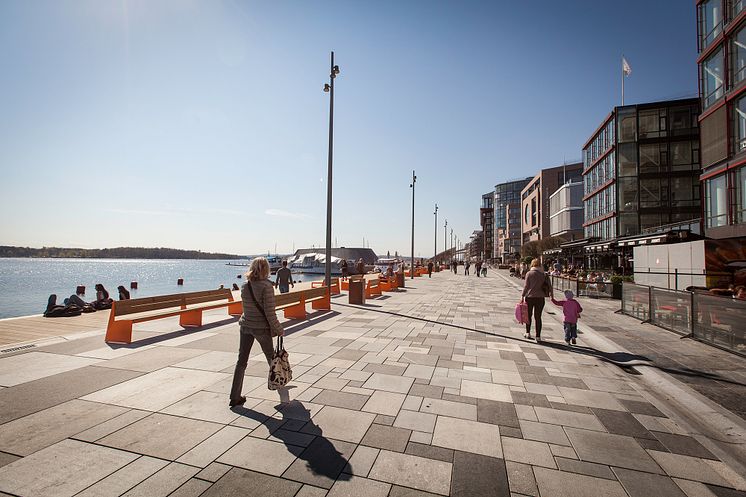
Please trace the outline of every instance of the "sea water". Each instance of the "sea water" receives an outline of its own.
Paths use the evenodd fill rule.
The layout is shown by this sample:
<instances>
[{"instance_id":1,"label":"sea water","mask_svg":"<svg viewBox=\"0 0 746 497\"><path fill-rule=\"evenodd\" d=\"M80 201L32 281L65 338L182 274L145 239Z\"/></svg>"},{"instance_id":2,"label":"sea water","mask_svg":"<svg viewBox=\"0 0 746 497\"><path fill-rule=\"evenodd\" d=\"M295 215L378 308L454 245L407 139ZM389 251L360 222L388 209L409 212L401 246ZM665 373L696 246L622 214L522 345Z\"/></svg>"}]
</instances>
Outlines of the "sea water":
<instances>
[{"instance_id":1,"label":"sea water","mask_svg":"<svg viewBox=\"0 0 746 497\"><path fill-rule=\"evenodd\" d=\"M221 285L230 289L234 283L241 285L248 267L226 265L246 262L244 261L195 260L97 259L19 258L0 258L0 318L5 318L40 314L44 312L50 294L57 294L57 304L63 304L64 299L75 293L77 286L84 285L86 290L83 300L88 301L96 300L95 284L102 283L112 298L118 300L117 286L122 285L129 290L132 298L216 289ZM293 274L295 281L322 280L324 275L311 275ZM132 281L138 282L138 289L129 289ZM178 278L183 278L183 285L177 285Z\"/></svg>"}]
</instances>

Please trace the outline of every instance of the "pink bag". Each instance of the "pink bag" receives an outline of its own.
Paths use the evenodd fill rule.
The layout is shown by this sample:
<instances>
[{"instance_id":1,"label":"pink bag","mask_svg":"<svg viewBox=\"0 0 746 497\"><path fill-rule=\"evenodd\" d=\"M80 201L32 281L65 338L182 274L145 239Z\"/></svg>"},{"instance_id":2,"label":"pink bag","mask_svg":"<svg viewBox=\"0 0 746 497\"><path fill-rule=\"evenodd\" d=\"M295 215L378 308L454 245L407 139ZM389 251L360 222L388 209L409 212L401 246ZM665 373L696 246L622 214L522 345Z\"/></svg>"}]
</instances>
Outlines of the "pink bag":
<instances>
[{"instance_id":1,"label":"pink bag","mask_svg":"<svg viewBox=\"0 0 746 497\"><path fill-rule=\"evenodd\" d=\"M523 324L528 324L528 308L526 302L523 301L516 304L515 309L515 318L518 323Z\"/></svg>"}]
</instances>

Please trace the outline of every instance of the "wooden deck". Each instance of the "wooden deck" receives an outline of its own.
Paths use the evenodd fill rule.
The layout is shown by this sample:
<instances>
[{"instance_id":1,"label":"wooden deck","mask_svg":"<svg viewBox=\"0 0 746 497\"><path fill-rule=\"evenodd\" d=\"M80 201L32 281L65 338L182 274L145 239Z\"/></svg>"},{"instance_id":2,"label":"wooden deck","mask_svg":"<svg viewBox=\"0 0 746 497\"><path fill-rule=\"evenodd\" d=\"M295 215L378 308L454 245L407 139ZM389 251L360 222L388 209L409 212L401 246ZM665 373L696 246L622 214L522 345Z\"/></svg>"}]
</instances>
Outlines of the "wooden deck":
<instances>
[{"instance_id":1,"label":"wooden deck","mask_svg":"<svg viewBox=\"0 0 746 497\"><path fill-rule=\"evenodd\" d=\"M0 347L4 348L9 345L34 341L59 336L70 335L89 331L102 330L106 328L110 310L103 310L74 317L46 318L41 315L0 320Z\"/></svg>"}]
</instances>

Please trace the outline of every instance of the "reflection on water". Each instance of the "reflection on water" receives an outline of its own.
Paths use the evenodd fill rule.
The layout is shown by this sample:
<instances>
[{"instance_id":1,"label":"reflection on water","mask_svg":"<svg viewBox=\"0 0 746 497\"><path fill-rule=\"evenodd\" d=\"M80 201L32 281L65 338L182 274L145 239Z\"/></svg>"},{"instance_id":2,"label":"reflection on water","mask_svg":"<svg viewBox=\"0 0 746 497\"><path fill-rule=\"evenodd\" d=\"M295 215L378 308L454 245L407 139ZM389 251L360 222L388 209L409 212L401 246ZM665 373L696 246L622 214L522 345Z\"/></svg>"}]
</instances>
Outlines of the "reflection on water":
<instances>
[{"instance_id":1,"label":"reflection on water","mask_svg":"<svg viewBox=\"0 0 746 497\"><path fill-rule=\"evenodd\" d=\"M117 286L122 285L129 289L131 281L138 281L138 290L130 290L132 298L219 288L221 284L228 288L234 283L241 284L242 280L236 277L246 271L247 267L227 266L225 261L199 260L90 259L0 258L0 318L39 314L44 311L48 297L52 292L58 295L58 303L75 292L76 286L83 285L87 288L84 300L95 300L94 284L102 283L113 298L117 298ZM293 275L296 280L305 281L322 279L320 275ZM176 283L179 278L184 278L184 285L178 287Z\"/></svg>"}]
</instances>

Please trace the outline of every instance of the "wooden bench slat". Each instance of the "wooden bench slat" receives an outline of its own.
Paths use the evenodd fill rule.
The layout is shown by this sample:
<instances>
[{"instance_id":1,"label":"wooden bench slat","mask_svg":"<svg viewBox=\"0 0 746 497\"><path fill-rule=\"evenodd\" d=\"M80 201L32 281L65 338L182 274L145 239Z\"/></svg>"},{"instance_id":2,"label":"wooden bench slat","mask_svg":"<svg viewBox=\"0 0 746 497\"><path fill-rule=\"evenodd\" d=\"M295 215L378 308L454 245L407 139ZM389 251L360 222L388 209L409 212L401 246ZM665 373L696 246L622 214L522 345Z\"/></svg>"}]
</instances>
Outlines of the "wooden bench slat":
<instances>
[{"instance_id":1,"label":"wooden bench slat","mask_svg":"<svg viewBox=\"0 0 746 497\"><path fill-rule=\"evenodd\" d=\"M225 299L232 300L232 292L228 289L220 289L216 290L203 291L148 297L118 301L117 300L112 311L117 316L154 311L157 310L178 307L185 305L201 303Z\"/></svg>"}]
</instances>

